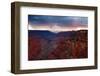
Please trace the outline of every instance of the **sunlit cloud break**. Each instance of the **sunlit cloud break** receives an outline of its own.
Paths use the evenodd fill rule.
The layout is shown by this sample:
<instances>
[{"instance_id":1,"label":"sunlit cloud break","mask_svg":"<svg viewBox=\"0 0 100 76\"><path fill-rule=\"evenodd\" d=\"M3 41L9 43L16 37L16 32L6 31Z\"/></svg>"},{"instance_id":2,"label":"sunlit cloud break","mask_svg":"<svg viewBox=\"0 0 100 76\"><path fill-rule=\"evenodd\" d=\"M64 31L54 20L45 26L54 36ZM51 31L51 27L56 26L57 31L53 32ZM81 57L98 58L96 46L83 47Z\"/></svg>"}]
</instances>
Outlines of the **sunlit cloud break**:
<instances>
[{"instance_id":1,"label":"sunlit cloud break","mask_svg":"<svg viewBox=\"0 0 100 76\"><path fill-rule=\"evenodd\" d=\"M89 28L86 26L72 26L66 27L68 26L63 27L55 25L53 26L44 26L46 25L42 26L44 25L40 26L37 26L29 25L29 28L27 29L32 30L44 30L42 31L47 30L51 32L56 33L68 31L72 31L83 30L87 30Z\"/></svg>"}]
</instances>

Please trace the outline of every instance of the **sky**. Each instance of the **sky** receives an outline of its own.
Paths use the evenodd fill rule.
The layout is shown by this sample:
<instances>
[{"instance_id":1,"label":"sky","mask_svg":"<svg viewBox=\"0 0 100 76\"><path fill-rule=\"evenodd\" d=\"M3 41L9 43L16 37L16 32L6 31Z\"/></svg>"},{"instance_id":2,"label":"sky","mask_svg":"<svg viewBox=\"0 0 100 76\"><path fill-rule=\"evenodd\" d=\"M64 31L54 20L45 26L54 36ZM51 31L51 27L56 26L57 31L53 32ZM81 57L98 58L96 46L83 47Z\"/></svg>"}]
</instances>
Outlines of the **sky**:
<instances>
[{"instance_id":1,"label":"sky","mask_svg":"<svg viewBox=\"0 0 100 76\"><path fill-rule=\"evenodd\" d=\"M46 15L28 15L28 20L29 30L47 30L45 29L52 31L61 31L61 30L65 31L69 30L67 31L71 30L75 30L79 29L84 28L84 29L88 27L88 17L73 16L60 16Z\"/></svg>"}]
</instances>

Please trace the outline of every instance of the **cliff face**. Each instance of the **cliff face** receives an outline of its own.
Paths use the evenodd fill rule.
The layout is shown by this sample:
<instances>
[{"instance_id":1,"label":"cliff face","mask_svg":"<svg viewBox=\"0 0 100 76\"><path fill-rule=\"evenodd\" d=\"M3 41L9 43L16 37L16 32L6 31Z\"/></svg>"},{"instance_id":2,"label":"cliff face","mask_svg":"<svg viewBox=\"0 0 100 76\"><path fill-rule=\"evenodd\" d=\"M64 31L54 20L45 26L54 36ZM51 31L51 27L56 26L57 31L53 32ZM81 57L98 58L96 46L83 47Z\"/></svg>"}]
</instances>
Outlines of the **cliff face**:
<instances>
[{"instance_id":1,"label":"cliff face","mask_svg":"<svg viewBox=\"0 0 100 76\"><path fill-rule=\"evenodd\" d=\"M40 60L55 59L67 59L82 58L87 58L88 56L88 31L86 30L80 30L78 31L71 31L56 33L56 34L46 31L42 32L44 31L29 31L28 46L28 59L31 60Z\"/></svg>"}]
</instances>

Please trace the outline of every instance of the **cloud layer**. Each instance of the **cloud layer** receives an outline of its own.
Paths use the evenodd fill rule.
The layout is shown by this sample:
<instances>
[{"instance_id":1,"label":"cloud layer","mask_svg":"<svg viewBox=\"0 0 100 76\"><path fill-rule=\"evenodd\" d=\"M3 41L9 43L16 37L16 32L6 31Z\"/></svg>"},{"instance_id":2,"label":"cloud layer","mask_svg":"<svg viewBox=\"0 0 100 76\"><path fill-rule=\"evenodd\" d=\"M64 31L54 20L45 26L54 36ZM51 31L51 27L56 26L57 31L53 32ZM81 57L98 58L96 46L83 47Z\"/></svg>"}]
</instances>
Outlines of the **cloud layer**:
<instances>
[{"instance_id":1,"label":"cloud layer","mask_svg":"<svg viewBox=\"0 0 100 76\"><path fill-rule=\"evenodd\" d=\"M54 32L67 31L78 30L83 29L87 29L88 27L88 18L86 17L70 16L51 16L37 15L29 15L28 17L28 21L29 25L28 23L29 27L29 30L48 30Z\"/></svg>"}]
</instances>

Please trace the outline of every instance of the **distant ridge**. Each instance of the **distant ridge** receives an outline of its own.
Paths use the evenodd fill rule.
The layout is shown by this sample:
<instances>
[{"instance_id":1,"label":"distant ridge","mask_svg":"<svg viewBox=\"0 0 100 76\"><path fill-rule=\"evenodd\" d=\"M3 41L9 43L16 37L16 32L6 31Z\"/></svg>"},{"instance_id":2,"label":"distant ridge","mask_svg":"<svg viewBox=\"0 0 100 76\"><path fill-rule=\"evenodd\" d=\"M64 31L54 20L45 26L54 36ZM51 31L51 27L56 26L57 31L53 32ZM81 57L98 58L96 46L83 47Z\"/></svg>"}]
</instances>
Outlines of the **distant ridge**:
<instances>
[{"instance_id":1,"label":"distant ridge","mask_svg":"<svg viewBox=\"0 0 100 76\"><path fill-rule=\"evenodd\" d=\"M65 32L54 33L47 30L42 31L40 30L29 30L28 33L29 38L30 37L34 37L47 39L51 39L59 37L72 37L76 36L78 32L87 32L87 30L83 30L73 31L65 31L67 32L63 31Z\"/></svg>"}]
</instances>

